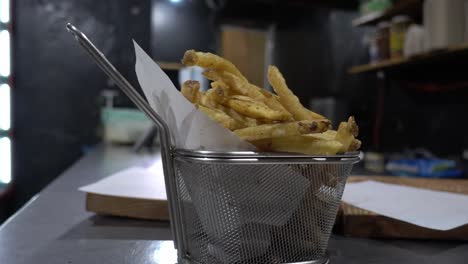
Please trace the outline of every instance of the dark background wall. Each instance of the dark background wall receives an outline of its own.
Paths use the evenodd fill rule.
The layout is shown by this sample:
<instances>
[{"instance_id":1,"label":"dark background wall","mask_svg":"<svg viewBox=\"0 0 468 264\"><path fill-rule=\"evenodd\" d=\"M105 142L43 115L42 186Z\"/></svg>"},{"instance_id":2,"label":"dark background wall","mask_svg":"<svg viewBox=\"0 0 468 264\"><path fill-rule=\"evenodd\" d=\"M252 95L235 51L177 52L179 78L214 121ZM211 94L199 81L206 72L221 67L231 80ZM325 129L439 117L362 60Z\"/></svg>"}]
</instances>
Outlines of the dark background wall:
<instances>
[{"instance_id":1,"label":"dark background wall","mask_svg":"<svg viewBox=\"0 0 468 264\"><path fill-rule=\"evenodd\" d=\"M123 1L103 0L98 1L88 0L63 1L58 0L23 0L14 2L14 72L15 76L13 96L14 160L14 179L15 207L23 203L79 158L83 153L87 146L91 146L98 142L98 130L101 91L106 88L114 89L106 77L81 49L65 28L66 22L71 22L87 33L90 38L129 79L135 83L134 58L131 39L135 39L147 50L149 46L149 28L150 2L142 0Z\"/></svg>"},{"instance_id":2,"label":"dark background wall","mask_svg":"<svg viewBox=\"0 0 468 264\"><path fill-rule=\"evenodd\" d=\"M153 57L160 61L179 62L183 56L184 52L189 49L214 52L217 48L216 37L217 31L217 27L215 23L215 13L206 5L205 1L182 1L179 3L172 3L166 0L152 0L151 35L151 48Z\"/></svg>"}]
</instances>

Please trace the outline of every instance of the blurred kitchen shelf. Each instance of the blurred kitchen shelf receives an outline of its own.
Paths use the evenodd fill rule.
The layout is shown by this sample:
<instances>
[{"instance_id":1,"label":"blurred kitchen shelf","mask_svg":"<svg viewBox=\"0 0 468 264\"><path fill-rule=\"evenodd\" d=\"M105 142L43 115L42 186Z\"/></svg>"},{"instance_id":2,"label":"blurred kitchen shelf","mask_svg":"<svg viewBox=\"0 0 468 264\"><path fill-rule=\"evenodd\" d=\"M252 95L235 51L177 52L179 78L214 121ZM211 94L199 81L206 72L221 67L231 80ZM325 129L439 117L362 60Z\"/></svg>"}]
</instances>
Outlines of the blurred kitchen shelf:
<instances>
[{"instance_id":1,"label":"blurred kitchen shelf","mask_svg":"<svg viewBox=\"0 0 468 264\"><path fill-rule=\"evenodd\" d=\"M183 64L176 62L168 62L156 61L160 68L164 70L168 70L177 71L185 67Z\"/></svg>"},{"instance_id":2,"label":"blurred kitchen shelf","mask_svg":"<svg viewBox=\"0 0 468 264\"><path fill-rule=\"evenodd\" d=\"M429 65L437 66L438 64L443 65L451 65L455 66L462 62L468 62L468 44L465 45L453 47L441 50L428 52L408 58L395 59L391 59L376 63L370 64L361 65L350 68L348 72L351 74L355 74L375 72L380 71L388 71L390 70L395 71L403 69L407 69L409 67L417 67Z\"/></svg>"},{"instance_id":3,"label":"blurred kitchen shelf","mask_svg":"<svg viewBox=\"0 0 468 264\"><path fill-rule=\"evenodd\" d=\"M383 21L387 21L391 20L394 16L401 15L406 15L412 18L417 22L421 21L422 16L423 6L423 0L401 0L392 7L382 12L377 12L368 14L360 17L352 21L353 26L358 26L375 25Z\"/></svg>"}]
</instances>

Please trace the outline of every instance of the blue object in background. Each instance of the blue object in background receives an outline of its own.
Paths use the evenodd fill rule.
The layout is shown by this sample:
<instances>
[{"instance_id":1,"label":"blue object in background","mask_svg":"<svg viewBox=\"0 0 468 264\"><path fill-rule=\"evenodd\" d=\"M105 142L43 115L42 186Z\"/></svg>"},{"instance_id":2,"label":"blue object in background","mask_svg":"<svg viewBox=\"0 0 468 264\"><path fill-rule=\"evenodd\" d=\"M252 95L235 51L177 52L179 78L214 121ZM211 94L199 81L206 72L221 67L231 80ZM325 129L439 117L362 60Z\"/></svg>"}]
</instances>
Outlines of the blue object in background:
<instances>
[{"instance_id":1,"label":"blue object in background","mask_svg":"<svg viewBox=\"0 0 468 264\"><path fill-rule=\"evenodd\" d=\"M464 176L462 170L458 169L455 161L451 160L433 159L425 159L422 158L418 159L402 159L389 161L386 166L386 170L389 171L392 175L401 176L412 176L434 178L456 178Z\"/></svg>"}]
</instances>

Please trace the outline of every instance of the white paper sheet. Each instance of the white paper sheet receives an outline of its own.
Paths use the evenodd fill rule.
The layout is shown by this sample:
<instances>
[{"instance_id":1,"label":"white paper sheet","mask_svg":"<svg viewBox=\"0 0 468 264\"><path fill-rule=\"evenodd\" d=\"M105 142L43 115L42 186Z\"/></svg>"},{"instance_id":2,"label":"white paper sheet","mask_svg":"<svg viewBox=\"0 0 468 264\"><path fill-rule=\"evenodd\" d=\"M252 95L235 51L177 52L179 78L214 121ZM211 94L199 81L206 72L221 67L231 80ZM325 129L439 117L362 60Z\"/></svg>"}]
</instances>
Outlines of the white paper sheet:
<instances>
[{"instance_id":1,"label":"white paper sheet","mask_svg":"<svg viewBox=\"0 0 468 264\"><path fill-rule=\"evenodd\" d=\"M434 191L426 189L403 186L372 181L364 181L366 182L351 183L347 184L343 196L343 201L357 207L389 217L413 224L427 228L444 231L459 227L468 223L468 196L460 194L446 192Z\"/></svg>"},{"instance_id":2,"label":"white paper sheet","mask_svg":"<svg viewBox=\"0 0 468 264\"><path fill-rule=\"evenodd\" d=\"M135 198L157 200L167 200L166 196L164 180L164 176L161 168L160 170L136 167L132 167L114 174L99 181L79 188L80 191L104 195Z\"/></svg>"},{"instance_id":3,"label":"white paper sheet","mask_svg":"<svg viewBox=\"0 0 468 264\"><path fill-rule=\"evenodd\" d=\"M256 150L254 146L242 140L229 130L223 127L198 110L180 93L167 76L153 60L153 59L146 54L136 42L134 42L136 58L136 73L140 84L150 105L166 122L173 137L175 146L179 148L196 150L201 149L216 151L251 151Z\"/></svg>"}]
</instances>

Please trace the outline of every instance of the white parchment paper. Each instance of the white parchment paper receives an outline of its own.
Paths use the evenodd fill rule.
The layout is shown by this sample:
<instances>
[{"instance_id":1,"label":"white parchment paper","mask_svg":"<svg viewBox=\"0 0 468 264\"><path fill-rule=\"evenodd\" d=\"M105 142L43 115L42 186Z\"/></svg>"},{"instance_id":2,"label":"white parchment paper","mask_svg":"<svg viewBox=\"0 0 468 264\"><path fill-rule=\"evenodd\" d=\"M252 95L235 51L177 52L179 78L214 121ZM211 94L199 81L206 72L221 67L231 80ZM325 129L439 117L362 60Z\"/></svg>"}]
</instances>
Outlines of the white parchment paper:
<instances>
[{"instance_id":1,"label":"white parchment paper","mask_svg":"<svg viewBox=\"0 0 468 264\"><path fill-rule=\"evenodd\" d=\"M384 183L372 181L364 181L366 182L350 183L347 184L343 195L343 201L357 207L399 220L423 227L438 230L450 230L468 224L468 196L466 195L431 190Z\"/></svg>"},{"instance_id":2,"label":"white parchment paper","mask_svg":"<svg viewBox=\"0 0 468 264\"><path fill-rule=\"evenodd\" d=\"M155 174L155 170L149 170L145 168L136 167L132 167L118 172L96 182L79 188L80 191L90 193L110 196L156 200L160 200L164 201L167 200L166 195L163 172L161 167L160 173Z\"/></svg>"}]
</instances>

